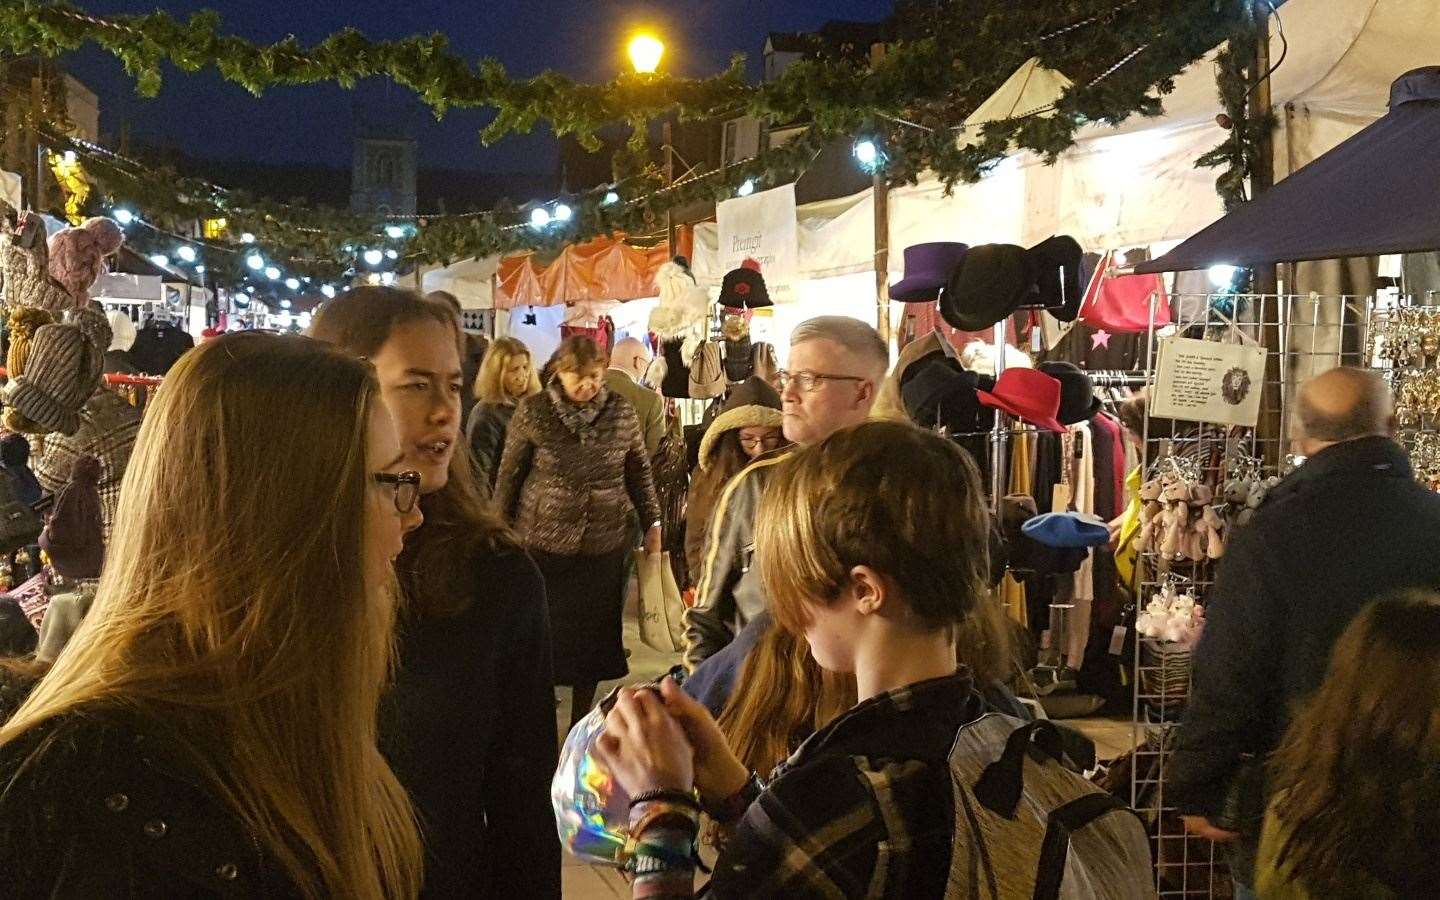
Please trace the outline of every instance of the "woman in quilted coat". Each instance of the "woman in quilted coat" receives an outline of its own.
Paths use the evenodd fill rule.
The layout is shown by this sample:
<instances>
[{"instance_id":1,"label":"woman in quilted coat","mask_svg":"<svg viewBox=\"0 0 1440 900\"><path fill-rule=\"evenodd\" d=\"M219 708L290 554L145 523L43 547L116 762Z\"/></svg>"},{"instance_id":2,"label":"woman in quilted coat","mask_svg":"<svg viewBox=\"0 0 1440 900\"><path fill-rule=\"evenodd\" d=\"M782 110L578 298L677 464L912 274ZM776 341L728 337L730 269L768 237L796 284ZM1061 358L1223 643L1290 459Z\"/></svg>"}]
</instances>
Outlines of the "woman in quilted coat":
<instances>
[{"instance_id":1,"label":"woman in quilted coat","mask_svg":"<svg viewBox=\"0 0 1440 900\"><path fill-rule=\"evenodd\" d=\"M631 404L605 389L606 357L592 338L576 335L563 342L548 366L553 372L545 390L523 401L511 421L493 495L498 509L513 522L542 573L549 600L556 684L573 686L572 722L588 713L598 683L628 674L621 632L626 557L634 542L631 510L640 517L646 552L661 551L660 509L639 420Z\"/></svg>"}]
</instances>

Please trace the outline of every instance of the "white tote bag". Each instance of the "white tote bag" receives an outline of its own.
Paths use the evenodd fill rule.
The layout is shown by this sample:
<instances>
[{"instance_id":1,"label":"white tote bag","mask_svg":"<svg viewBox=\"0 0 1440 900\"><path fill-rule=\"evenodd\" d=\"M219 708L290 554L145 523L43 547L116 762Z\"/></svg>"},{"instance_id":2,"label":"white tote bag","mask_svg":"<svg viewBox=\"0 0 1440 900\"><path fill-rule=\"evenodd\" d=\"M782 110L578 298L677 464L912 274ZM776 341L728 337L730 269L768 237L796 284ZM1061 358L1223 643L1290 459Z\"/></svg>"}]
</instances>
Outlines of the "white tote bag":
<instances>
[{"instance_id":1,"label":"white tote bag","mask_svg":"<svg viewBox=\"0 0 1440 900\"><path fill-rule=\"evenodd\" d=\"M671 565L669 553L647 553L637 552L637 578L639 595L638 599L641 638L647 646L665 653L679 652L684 649L682 615L685 607Z\"/></svg>"}]
</instances>

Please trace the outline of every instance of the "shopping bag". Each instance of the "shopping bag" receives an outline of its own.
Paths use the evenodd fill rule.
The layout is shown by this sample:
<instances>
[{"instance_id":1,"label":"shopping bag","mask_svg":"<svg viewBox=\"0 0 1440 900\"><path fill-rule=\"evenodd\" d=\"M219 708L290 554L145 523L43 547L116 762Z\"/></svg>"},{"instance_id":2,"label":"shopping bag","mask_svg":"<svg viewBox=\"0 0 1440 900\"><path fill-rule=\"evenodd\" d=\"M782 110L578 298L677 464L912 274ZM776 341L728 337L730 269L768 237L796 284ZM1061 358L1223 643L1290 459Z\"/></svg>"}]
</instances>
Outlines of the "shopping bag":
<instances>
[{"instance_id":1,"label":"shopping bag","mask_svg":"<svg viewBox=\"0 0 1440 900\"><path fill-rule=\"evenodd\" d=\"M637 557L637 579L639 587L639 613L641 638L646 645L658 651L668 653L679 652L684 649L682 616L684 605L670 562L670 553L641 553Z\"/></svg>"}]
</instances>

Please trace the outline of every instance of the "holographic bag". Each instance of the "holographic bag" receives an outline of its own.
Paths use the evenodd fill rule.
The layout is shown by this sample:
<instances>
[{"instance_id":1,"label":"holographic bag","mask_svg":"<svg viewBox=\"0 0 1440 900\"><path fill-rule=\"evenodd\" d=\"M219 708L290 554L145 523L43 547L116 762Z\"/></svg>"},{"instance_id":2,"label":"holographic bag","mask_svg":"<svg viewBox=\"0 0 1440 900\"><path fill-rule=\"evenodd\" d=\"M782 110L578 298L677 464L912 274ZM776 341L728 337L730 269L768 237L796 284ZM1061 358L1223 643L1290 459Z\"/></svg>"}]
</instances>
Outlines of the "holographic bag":
<instances>
[{"instance_id":1,"label":"holographic bag","mask_svg":"<svg viewBox=\"0 0 1440 900\"><path fill-rule=\"evenodd\" d=\"M562 747L551 791L557 826L562 846L584 862L621 868L626 864L625 852L628 836L630 797L593 755L593 748L604 731L605 718L615 704L620 688L616 688L594 709L572 727ZM677 667L665 676L683 679L683 668Z\"/></svg>"}]
</instances>

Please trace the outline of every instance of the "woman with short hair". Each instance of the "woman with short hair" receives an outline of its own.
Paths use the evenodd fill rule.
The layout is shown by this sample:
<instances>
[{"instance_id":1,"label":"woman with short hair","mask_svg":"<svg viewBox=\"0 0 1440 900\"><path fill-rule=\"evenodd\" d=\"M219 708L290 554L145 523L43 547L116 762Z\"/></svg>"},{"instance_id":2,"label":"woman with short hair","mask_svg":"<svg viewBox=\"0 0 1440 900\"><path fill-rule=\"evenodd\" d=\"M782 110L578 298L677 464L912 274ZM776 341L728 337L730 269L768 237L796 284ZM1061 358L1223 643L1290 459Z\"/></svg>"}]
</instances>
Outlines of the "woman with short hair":
<instances>
[{"instance_id":1,"label":"woman with short hair","mask_svg":"<svg viewBox=\"0 0 1440 900\"><path fill-rule=\"evenodd\" d=\"M583 717L593 703L597 682L624 677L628 672L621 632L626 559L634 544L631 512L638 514L647 552L661 550L661 512L639 420L631 404L605 388L607 358L592 338L578 334L565 340L550 362L554 373L545 391L522 401L511 423L494 493L497 508L512 520L543 574L550 608L556 683L574 687L571 722Z\"/></svg>"}]
</instances>

